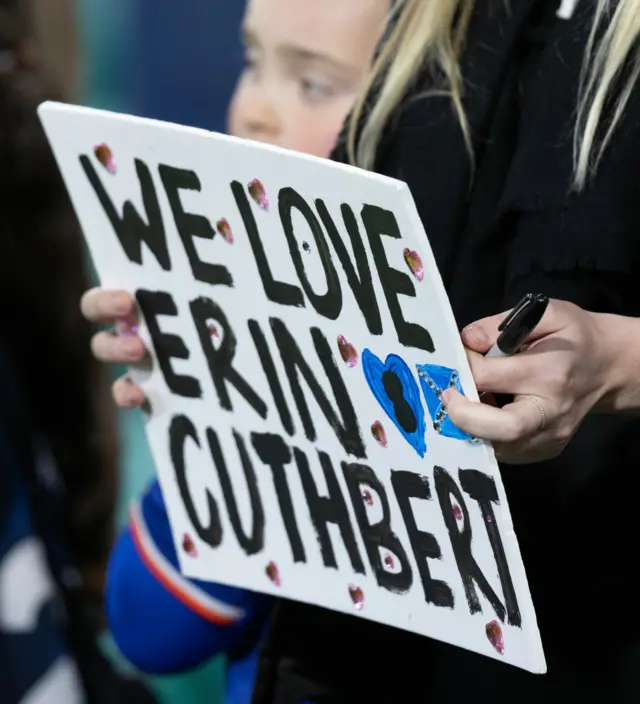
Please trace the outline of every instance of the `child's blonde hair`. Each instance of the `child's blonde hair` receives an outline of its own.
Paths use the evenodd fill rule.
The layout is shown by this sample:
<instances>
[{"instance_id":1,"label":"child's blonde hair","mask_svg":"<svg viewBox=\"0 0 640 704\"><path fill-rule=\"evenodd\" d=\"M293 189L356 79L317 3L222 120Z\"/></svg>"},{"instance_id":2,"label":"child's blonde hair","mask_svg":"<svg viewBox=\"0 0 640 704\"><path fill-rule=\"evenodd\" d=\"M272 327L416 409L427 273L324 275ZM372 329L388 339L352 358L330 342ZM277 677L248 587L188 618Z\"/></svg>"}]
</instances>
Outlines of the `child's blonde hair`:
<instances>
[{"instance_id":1,"label":"child's blonde hair","mask_svg":"<svg viewBox=\"0 0 640 704\"><path fill-rule=\"evenodd\" d=\"M399 13L395 25L375 62L368 81L355 105L348 128L347 145L351 162L366 169L373 168L376 152L382 133L392 114L408 90L411 80L424 65L429 66L445 77L439 91L450 95L468 146L471 151L469 128L462 104L463 80L460 72L459 59L475 0L400 0L395 12ZM595 18L587 45L580 84L574 143L574 188L581 189L598 165L625 108L640 73L640 52L633 52L640 33L640 0L598 0ZM375 84L378 90L377 99L364 120L361 132L357 128L363 116L368 93ZM611 117L603 128L604 109L612 99ZM626 68L628 59L632 62L627 75ZM626 76L621 84L623 68Z\"/></svg>"}]
</instances>

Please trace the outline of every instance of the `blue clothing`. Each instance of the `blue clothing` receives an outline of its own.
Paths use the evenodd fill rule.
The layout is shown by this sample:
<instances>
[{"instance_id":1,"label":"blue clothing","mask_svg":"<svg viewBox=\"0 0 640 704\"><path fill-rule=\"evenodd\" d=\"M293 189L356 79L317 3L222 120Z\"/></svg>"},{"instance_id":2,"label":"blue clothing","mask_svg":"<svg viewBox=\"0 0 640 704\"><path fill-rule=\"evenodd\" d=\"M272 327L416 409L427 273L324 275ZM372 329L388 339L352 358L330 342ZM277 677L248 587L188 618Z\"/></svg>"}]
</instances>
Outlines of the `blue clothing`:
<instances>
[{"instance_id":1,"label":"blue clothing","mask_svg":"<svg viewBox=\"0 0 640 704\"><path fill-rule=\"evenodd\" d=\"M259 644L257 644L246 657L229 660L227 667L227 677L224 702L226 704L250 704L254 683L256 679L259 657Z\"/></svg>"},{"instance_id":2,"label":"blue clothing","mask_svg":"<svg viewBox=\"0 0 640 704\"><path fill-rule=\"evenodd\" d=\"M30 424L14 371L0 349L0 505L0 703L17 704L25 700L52 703L78 704L85 701L84 690L67 642L64 608L52 569L59 574L73 574L65 564L64 535L55 519L57 502L61 497L62 489L59 485L53 462L45 455L34 457ZM50 512L39 512L36 521L33 506L36 482L47 484Z\"/></svg>"},{"instance_id":3,"label":"blue clothing","mask_svg":"<svg viewBox=\"0 0 640 704\"><path fill-rule=\"evenodd\" d=\"M187 671L220 654L229 656L227 695L228 704L242 704L250 701L257 662L257 653L273 601L271 597L232 587L187 578L180 574L177 556L160 487L155 481L148 491L132 509L130 522L117 541L112 555L107 578L106 607L110 627L115 641L125 657L141 670L153 674L167 674Z\"/></svg>"}]
</instances>

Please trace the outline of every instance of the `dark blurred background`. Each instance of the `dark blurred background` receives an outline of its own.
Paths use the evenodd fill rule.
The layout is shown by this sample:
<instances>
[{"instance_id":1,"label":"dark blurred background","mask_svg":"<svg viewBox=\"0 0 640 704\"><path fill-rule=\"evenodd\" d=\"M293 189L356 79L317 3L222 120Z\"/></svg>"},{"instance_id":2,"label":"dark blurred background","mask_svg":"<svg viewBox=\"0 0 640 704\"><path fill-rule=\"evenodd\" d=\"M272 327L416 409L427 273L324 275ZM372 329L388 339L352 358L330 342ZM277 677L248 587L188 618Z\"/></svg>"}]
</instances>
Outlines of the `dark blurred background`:
<instances>
[{"instance_id":1,"label":"dark blurred background","mask_svg":"<svg viewBox=\"0 0 640 704\"><path fill-rule=\"evenodd\" d=\"M86 103L92 105L224 132L226 109L241 66L242 55L238 37L238 28L244 9L244 0L189 0L183 3L165 0L76 0L84 34Z\"/></svg>"},{"instance_id":2,"label":"dark blurred background","mask_svg":"<svg viewBox=\"0 0 640 704\"><path fill-rule=\"evenodd\" d=\"M0 204L0 569L0 592L5 578L20 587L3 591L0 607L0 704L35 701L30 692L46 688L37 701L66 704L83 700L97 704L221 704L228 676L226 702L249 701L260 642L257 625L250 628L246 653L237 647L227 663L219 658L185 676L147 678L132 670L131 662L147 663L131 655L127 639L142 643L136 652L146 657L159 640L153 635L156 625L176 629L166 610L150 608L143 627L136 620L149 602L146 585L135 577L129 581L141 585L137 602L125 586L117 596L126 635L118 632L111 617L112 635L108 634L104 610L105 594L112 595L117 556L125 555L132 530L122 532L113 552L114 529L126 526L130 504L144 494L156 474L139 409L117 410L109 387L126 369L100 363L90 350L95 327L82 317L78 304L85 291L98 283L60 175L37 115L37 106L47 98L226 133L228 107L237 84L230 121L234 135L322 157L328 157L367 70L390 8L389 0L301 2L296 0L250 3L246 0L0 0L0 154L3 170ZM283 48L301 49L316 57L304 72L295 58L282 60ZM243 52L239 29L247 6L249 29L256 37ZM27 603L32 618L22 629L13 627L12 614ZM126 334L115 324L110 314L98 317L116 335ZM189 649L170 638L161 639L178 656ZM147 672L184 672L185 668L152 665ZM127 579L136 574L126 558L119 573ZM153 573L135 547L130 558ZM168 588L155 577L156 590L165 598ZM268 608L255 617L267 626ZM116 641L129 656L129 663L117 652ZM329 9L342 13L337 24Z\"/></svg>"},{"instance_id":3,"label":"dark blurred background","mask_svg":"<svg viewBox=\"0 0 640 704\"><path fill-rule=\"evenodd\" d=\"M76 0L82 52L80 83L82 104L224 132L228 103L241 68L242 54L238 33L244 6L244 0L107 0ZM122 444L121 474L122 480L119 514L121 523L125 520L127 506L154 474L153 464L145 439L140 411L121 412L119 427ZM215 704L221 697L223 682L223 663L215 662L190 675L155 679L150 682L164 704ZM114 648L107 640L104 645L117 658Z\"/></svg>"}]
</instances>

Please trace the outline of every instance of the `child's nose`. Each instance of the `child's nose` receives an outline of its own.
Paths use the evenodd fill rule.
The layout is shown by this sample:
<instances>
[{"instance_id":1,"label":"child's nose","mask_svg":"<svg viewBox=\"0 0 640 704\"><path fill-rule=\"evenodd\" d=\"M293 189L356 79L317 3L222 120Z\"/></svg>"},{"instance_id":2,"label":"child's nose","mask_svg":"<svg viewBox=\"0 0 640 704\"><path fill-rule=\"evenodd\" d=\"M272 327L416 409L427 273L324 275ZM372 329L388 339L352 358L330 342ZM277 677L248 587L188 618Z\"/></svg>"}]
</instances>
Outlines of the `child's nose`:
<instances>
[{"instance_id":1,"label":"child's nose","mask_svg":"<svg viewBox=\"0 0 640 704\"><path fill-rule=\"evenodd\" d=\"M280 128L277 112L270 101L261 97L256 97L247 104L244 120L244 129L248 138L260 141L267 141L274 142L277 138Z\"/></svg>"}]
</instances>

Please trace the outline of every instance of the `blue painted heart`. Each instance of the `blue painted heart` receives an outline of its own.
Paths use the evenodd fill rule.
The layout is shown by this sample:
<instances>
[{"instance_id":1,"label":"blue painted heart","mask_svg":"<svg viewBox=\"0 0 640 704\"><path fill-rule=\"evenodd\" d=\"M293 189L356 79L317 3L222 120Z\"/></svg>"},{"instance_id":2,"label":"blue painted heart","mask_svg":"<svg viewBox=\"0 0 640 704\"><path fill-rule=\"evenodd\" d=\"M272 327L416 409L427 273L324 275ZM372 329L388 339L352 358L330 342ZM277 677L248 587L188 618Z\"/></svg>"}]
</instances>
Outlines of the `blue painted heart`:
<instances>
[{"instance_id":1,"label":"blue painted heart","mask_svg":"<svg viewBox=\"0 0 640 704\"><path fill-rule=\"evenodd\" d=\"M472 436L456 427L448 416L441 399L442 391L448 388L454 388L464 395L457 370L442 366L425 364L416 366L420 380L420 384L427 404L427 411L433 423L434 429L442 436L459 440L472 441Z\"/></svg>"},{"instance_id":2,"label":"blue painted heart","mask_svg":"<svg viewBox=\"0 0 640 704\"><path fill-rule=\"evenodd\" d=\"M362 352L361 361L364 374L370 389L382 408L406 440L422 458L426 452L425 429L425 419L420 390L411 370L401 357L394 354L388 355L384 362L368 349Z\"/></svg>"}]
</instances>

